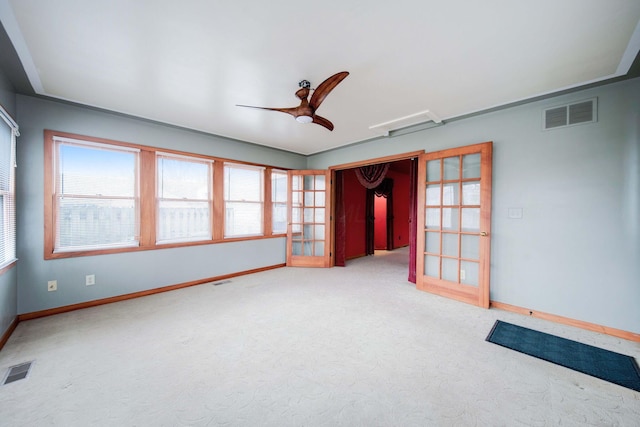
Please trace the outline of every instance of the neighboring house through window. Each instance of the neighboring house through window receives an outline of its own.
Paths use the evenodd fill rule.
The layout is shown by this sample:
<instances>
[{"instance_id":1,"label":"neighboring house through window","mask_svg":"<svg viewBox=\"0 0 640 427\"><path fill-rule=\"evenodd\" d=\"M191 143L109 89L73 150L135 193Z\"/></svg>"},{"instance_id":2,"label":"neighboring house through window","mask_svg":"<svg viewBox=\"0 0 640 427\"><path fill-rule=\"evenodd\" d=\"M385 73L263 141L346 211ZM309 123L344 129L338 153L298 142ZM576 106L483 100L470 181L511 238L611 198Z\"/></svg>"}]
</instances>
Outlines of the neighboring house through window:
<instances>
[{"instance_id":1,"label":"neighboring house through window","mask_svg":"<svg viewBox=\"0 0 640 427\"><path fill-rule=\"evenodd\" d=\"M230 163L225 163L224 170L225 235L225 237L236 237L258 235L263 235L263 187L264 167Z\"/></svg>"},{"instance_id":2,"label":"neighboring house through window","mask_svg":"<svg viewBox=\"0 0 640 427\"><path fill-rule=\"evenodd\" d=\"M287 232L287 209L288 177L286 171L272 170L271 174L272 210L272 234L282 234Z\"/></svg>"},{"instance_id":3,"label":"neighboring house through window","mask_svg":"<svg viewBox=\"0 0 640 427\"><path fill-rule=\"evenodd\" d=\"M139 212L138 179L139 150L54 136L55 148L54 152L56 172L55 177L56 235L54 251L58 252L119 247L137 246L139 241Z\"/></svg>"},{"instance_id":4,"label":"neighboring house through window","mask_svg":"<svg viewBox=\"0 0 640 427\"><path fill-rule=\"evenodd\" d=\"M158 201L157 212L157 239L158 243L207 240L212 238L211 222L212 200L212 166L213 162L197 158L157 153L157 195Z\"/></svg>"}]
</instances>

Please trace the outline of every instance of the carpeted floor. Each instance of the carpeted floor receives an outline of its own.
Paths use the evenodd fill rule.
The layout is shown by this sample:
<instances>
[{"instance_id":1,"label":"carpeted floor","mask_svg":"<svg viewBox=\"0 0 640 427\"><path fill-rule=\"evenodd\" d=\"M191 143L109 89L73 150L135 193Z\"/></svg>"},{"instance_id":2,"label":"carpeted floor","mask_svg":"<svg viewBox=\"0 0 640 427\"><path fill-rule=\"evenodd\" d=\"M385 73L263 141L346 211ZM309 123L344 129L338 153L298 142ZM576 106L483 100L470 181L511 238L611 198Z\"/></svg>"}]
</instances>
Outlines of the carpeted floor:
<instances>
[{"instance_id":1,"label":"carpeted floor","mask_svg":"<svg viewBox=\"0 0 640 427\"><path fill-rule=\"evenodd\" d=\"M633 356L640 361L640 344L497 310L485 310L418 291L406 280L407 248L350 261L346 268L316 269L284 268L232 279L231 283L215 286L209 284L20 323L0 355L0 377L10 366L34 359L29 378L0 387L0 425L5 426L163 426L465 426L518 425L529 426L636 425L640 419L640 393L484 341L498 319Z\"/></svg>"}]
</instances>

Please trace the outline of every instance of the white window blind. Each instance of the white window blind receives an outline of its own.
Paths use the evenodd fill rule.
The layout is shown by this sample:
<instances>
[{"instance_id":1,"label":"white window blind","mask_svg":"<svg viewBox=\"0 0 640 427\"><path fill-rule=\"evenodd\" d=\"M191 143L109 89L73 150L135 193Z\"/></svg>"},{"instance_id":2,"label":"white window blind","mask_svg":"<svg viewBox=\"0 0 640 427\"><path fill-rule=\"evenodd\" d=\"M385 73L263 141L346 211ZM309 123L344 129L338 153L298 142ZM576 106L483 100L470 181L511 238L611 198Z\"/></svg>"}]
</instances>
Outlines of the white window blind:
<instances>
[{"instance_id":1,"label":"white window blind","mask_svg":"<svg viewBox=\"0 0 640 427\"><path fill-rule=\"evenodd\" d=\"M224 170L225 229L225 237L237 237L263 234L263 199L264 187L263 182L264 168L255 166L225 163Z\"/></svg>"},{"instance_id":2,"label":"white window blind","mask_svg":"<svg viewBox=\"0 0 640 427\"><path fill-rule=\"evenodd\" d=\"M272 230L273 234L287 233L287 205L288 193L287 172L276 170L272 170L271 176L272 202Z\"/></svg>"},{"instance_id":3,"label":"white window blind","mask_svg":"<svg viewBox=\"0 0 640 427\"><path fill-rule=\"evenodd\" d=\"M15 152L16 137L19 136L18 126L8 113L0 106L0 145L0 268L16 260L16 246L15 242L16 238L15 203L15 165L16 163Z\"/></svg>"},{"instance_id":4,"label":"white window blind","mask_svg":"<svg viewBox=\"0 0 640 427\"><path fill-rule=\"evenodd\" d=\"M166 154L157 154L157 161L157 239L158 243L193 241L211 239L212 181L212 162L184 156L177 156Z\"/></svg>"},{"instance_id":5,"label":"white window blind","mask_svg":"<svg viewBox=\"0 0 640 427\"><path fill-rule=\"evenodd\" d=\"M56 166L55 187L56 231L55 252L68 251L103 249L118 247L138 246L139 240L139 153L137 149L58 137L54 137Z\"/></svg>"}]
</instances>

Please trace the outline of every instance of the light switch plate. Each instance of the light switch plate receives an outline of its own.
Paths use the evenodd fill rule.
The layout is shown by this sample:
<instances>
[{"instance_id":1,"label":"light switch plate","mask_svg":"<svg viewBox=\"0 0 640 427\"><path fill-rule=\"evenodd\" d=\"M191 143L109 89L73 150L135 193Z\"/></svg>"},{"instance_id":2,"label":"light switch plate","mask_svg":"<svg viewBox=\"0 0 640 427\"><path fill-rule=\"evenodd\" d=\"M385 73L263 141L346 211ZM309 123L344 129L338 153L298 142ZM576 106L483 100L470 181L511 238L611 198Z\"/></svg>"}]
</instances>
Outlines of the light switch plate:
<instances>
[{"instance_id":1,"label":"light switch plate","mask_svg":"<svg viewBox=\"0 0 640 427\"><path fill-rule=\"evenodd\" d=\"M508 208L508 218L513 219L521 219L523 216L523 209L521 208Z\"/></svg>"}]
</instances>

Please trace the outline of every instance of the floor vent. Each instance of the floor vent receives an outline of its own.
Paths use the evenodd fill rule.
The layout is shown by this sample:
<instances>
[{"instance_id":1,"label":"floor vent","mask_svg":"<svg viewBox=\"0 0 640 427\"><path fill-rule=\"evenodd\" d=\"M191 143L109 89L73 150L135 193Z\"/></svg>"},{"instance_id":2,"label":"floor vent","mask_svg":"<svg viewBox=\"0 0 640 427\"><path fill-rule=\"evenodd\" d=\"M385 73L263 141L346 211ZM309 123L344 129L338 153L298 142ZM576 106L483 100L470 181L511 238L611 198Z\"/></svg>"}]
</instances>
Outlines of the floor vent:
<instances>
[{"instance_id":1,"label":"floor vent","mask_svg":"<svg viewBox=\"0 0 640 427\"><path fill-rule=\"evenodd\" d=\"M592 123L597 121L597 98L585 100L570 104L548 108L543 111L543 130L554 129L586 123Z\"/></svg>"},{"instance_id":2,"label":"floor vent","mask_svg":"<svg viewBox=\"0 0 640 427\"><path fill-rule=\"evenodd\" d=\"M27 378L30 372L31 367L33 363L32 361L9 367L6 375L2 383L4 385L20 380Z\"/></svg>"},{"instance_id":3,"label":"floor vent","mask_svg":"<svg viewBox=\"0 0 640 427\"><path fill-rule=\"evenodd\" d=\"M224 284L229 283L232 281L230 280L225 280L221 281L212 283L213 286L216 286Z\"/></svg>"}]
</instances>

